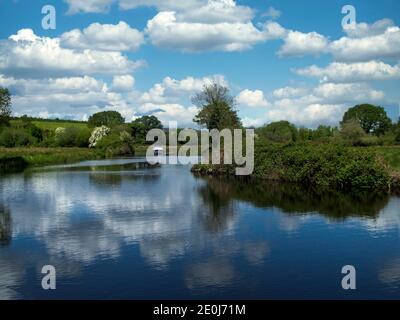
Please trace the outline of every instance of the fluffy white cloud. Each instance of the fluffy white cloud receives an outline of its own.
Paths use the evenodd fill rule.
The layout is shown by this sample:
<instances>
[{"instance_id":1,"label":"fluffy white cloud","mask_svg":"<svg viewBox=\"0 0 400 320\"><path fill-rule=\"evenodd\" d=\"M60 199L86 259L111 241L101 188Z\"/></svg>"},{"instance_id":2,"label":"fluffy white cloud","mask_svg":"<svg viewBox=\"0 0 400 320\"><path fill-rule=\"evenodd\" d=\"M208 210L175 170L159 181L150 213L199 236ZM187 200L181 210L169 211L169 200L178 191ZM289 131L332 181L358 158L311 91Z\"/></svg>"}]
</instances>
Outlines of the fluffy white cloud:
<instances>
[{"instance_id":1,"label":"fluffy white cloud","mask_svg":"<svg viewBox=\"0 0 400 320\"><path fill-rule=\"evenodd\" d=\"M350 105L361 101L379 103L384 102L385 97L384 92L373 89L365 83L323 83L314 88L309 88L299 87L301 88L288 87L277 89L272 94L278 99L271 102L267 109L267 113L263 122L286 120L298 125L303 125L309 127L314 127L321 124L337 125L344 113Z\"/></svg>"},{"instance_id":2,"label":"fluffy white cloud","mask_svg":"<svg viewBox=\"0 0 400 320\"><path fill-rule=\"evenodd\" d=\"M253 17L253 11L250 7L236 5L235 1L231 0L211 0L205 5L199 7L195 9L185 10L178 13L178 20L188 22L213 23L217 23L222 22L226 23L245 22L250 21Z\"/></svg>"},{"instance_id":3,"label":"fluffy white cloud","mask_svg":"<svg viewBox=\"0 0 400 320\"><path fill-rule=\"evenodd\" d=\"M363 83L326 83L318 86L313 92L315 96L319 98L326 103L335 103L355 101L355 102L364 101L366 102L369 101L375 102L380 101L384 98L384 92L371 89L367 84Z\"/></svg>"},{"instance_id":4,"label":"fluffy white cloud","mask_svg":"<svg viewBox=\"0 0 400 320\"><path fill-rule=\"evenodd\" d=\"M327 38L315 32L304 33L297 31L290 30L287 34L284 39L284 44L277 53L281 56L302 56L310 54L314 55L326 52L328 47L329 42Z\"/></svg>"},{"instance_id":5,"label":"fluffy white cloud","mask_svg":"<svg viewBox=\"0 0 400 320\"><path fill-rule=\"evenodd\" d=\"M0 72L6 75L10 75L16 77L41 78L50 77L63 77L76 75L109 74L126 74L132 72L143 64L143 62L135 62L130 60L119 52L110 52L86 49L84 50L78 50L66 49L61 47L59 38L38 37L29 29L22 29L16 35L10 36L10 40L0 41Z\"/></svg>"},{"instance_id":6,"label":"fluffy white cloud","mask_svg":"<svg viewBox=\"0 0 400 320\"><path fill-rule=\"evenodd\" d=\"M64 78L48 79L34 79L8 78L0 74L0 86L7 87L16 95L30 95L39 93L77 93L82 92L82 93L95 91L100 92L106 92L108 89L106 84L102 81L89 76Z\"/></svg>"},{"instance_id":7,"label":"fluffy white cloud","mask_svg":"<svg viewBox=\"0 0 400 320\"><path fill-rule=\"evenodd\" d=\"M264 94L261 90L255 90L253 91L246 89L242 91L241 91L237 97L236 98L237 102L242 105L250 107L264 107L268 106L268 101L265 99Z\"/></svg>"},{"instance_id":8,"label":"fluffy white cloud","mask_svg":"<svg viewBox=\"0 0 400 320\"><path fill-rule=\"evenodd\" d=\"M240 51L252 48L255 44L280 37L285 30L276 23L270 22L263 25L261 29L256 28L251 22L240 22L230 23L224 22L211 24L205 23L195 23L179 21L175 12L161 12L148 22L146 31L153 45L160 47L190 52L213 51Z\"/></svg>"},{"instance_id":9,"label":"fluffy white cloud","mask_svg":"<svg viewBox=\"0 0 400 320\"><path fill-rule=\"evenodd\" d=\"M381 19L383 20L379 20L372 24L363 23L359 23L354 25L349 25L345 27L343 31L350 37L355 38L361 38L370 36L379 35L385 32L388 27L394 26L394 22L392 20L388 19Z\"/></svg>"},{"instance_id":10,"label":"fluffy white cloud","mask_svg":"<svg viewBox=\"0 0 400 320\"><path fill-rule=\"evenodd\" d=\"M75 49L89 49L109 51L136 51L144 42L144 37L141 32L131 27L125 22L121 21L117 25L94 23L82 30L76 29L72 30L61 35L60 40L63 47Z\"/></svg>"},{"instance_id":11,"label":"fluffy white cloud","mask_svg":"<svg viewBox=\"0 0 400 320\"><path fill-rule=\"evenodd\" d=\"M118 3L121 10L128 10L144 6L157 8L158 11L172 11L176 12L182 20L194 22L215 22L219 21L230 22L243 21L250 20L253 16L253 10L246 6L238 6L234 0L187 0L183 1L169 0L65 0L69 5L69 13L72 14L82 12L91 13L108 12L112 3Z\"/></svg>"},{"instance_id":12,"label":"fluffy white cloud","mask_svg":"<svg viewBox=\"0 0 400 320\"><path fill-rule=\"evenodd\" d=\"M210 76L201 78L187 77L183 79L179 80L174 79L170 77L167 77L163 79L162 83L158 83L154 85L151 89L143 93L141 97L142 102L164 103L167 101L175 101L180 98L184 95L189 96L201 91L205 84L206 85L215 82L228 87L228 83L225 78L221 75L214 75Z\"/></svg>"},{"instance_id":13,"label":"fluffy white cloud","mask_svg":"<svg viewBox=\"0 0 400 320\"><path fill-rule=\"evenodd\" d=\"M381 34L366 35L360 38L356 38L344 37L331 43L329 50L337 60L346 61L365 61L377 59L384 59L388 58L395 59L400 59L400 28L396 26L390 26Z\"/></svg>"},{"instance_id":14,"label":"fluffy white cloud","mask_svg":"<svg viewBox=\"0 0 400 320\"><path fill-rule=\"evenodd\" d=\"M254 118L246 117L242 119L242 122L243 126L247 128L252 127L256 128L261 126L265 124L265 120L264 120L260 118Z\"/></svg>"},{"instance_id":15,"label":"fluffy white cloud","mask_svg":"<svg viewBox=\"0 0 400 320\"><path fill-rule=\"evenodd\" d=\"M132 91L134 87L135 81L135 79L130 75L123 75L119 76L114 76L113 78L112 85L112 89L117 92L125 92Z\"/></svg>"},{"instance_id":16,"label":"fluffy white cloud","mask_svg":"<svg viewBox=\"0 0 400 320\"><path fill-rule=\"evenodd\" d=\"M342 63L336 62L329 64L326 68L321 68L315 65L302 69L295 70L295 72L300 75L319 78L324 82L354 82L359 81L382 80L391 80L400 79L400 65L394 65L394 66L378 61L367 61L369 62L349 63Z\"/></svg>"},{"instance_id":17,"label":"fluffy white cloud","mask_svg":"<svg viewBox=\"0 0 400 320\"><path fill-rule=\"evenodd\" d=\"M198 108L193 106L186 108L179 104L163 104L145 103L138 109L142 113L146 113L151 114L157 117L164 124L162 125L168 126L169 121L178 121L178 127L182 127L193 126L193 119L198 112Z\"/></svg>"},{"instance_id":18,"label":"fluffy white cloud","mask_svg":"<svg viewBox=\"0 0 400 320\"><path fill-rule=\"evenodd\" d=\"M286 120L300 126L315 127L322 123L330 125L337 125L341 118L347 106L343 104L330 104L312 103L314 102L307 103L307 99L283 99L275 102L274 107L269 110L266 114L267 122Z\"/></svg>"},{"instance_id":19,"label":"fluffy white cloud","mask_svg":"<svg viewBox=\"0 0 400 320\"><path fill-rule=\"evenodd\" d=\"M315 55L325 53L329 53L338 61L350 61L359 62L380 59L400 59L400 28L394 25L393 21L388 19L384 19L371 24L361 23L356 25L353 29L347 28L344 30L348 35L332 42L326 37L315 32L305 33L290 30L284 38L284 43L278 53L281 56L302 56L308 54Z\"/></svg>"}]
</instances>

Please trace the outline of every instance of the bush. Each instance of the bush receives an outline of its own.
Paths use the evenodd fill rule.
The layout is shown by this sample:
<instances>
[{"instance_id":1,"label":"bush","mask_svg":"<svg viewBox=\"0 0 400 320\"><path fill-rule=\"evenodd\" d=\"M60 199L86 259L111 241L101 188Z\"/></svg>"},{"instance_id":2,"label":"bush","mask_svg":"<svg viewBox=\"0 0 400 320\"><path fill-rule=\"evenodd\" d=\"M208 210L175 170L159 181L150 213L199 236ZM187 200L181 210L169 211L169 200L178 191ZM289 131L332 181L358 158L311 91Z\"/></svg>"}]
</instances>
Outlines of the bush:
<instances>
[{"instance_id":1,"label":"bush","mask_svg":"<svg viewBox=\"0 0 400 320\"><path fill-rule=\"evenodd\" d=\"M120 133L116 131L111 131L113 132L104 137L97 143L96 148L103 150L103 151L107 157L134 155L134 151L133 140L132 136L127 132L123 131Z\"/></svg>"},{"instance_id":2,"label":"bush","mask_svg":"<svg viewBox=\"0 0 400 320\"><path fill-rule=\"evenodd\" d=\"M85 148L89 146L89 140L91 136L91 132L88 128L84 128L82 129L81 129L76 137L75 142L75 146L80 147L85 147Z\"/></svg>"},{"instance_id":3,"label":"bush","mask_svg":"<svg viewBox=\"0 0 400 320\"><path fill-rule=\"evenodd\" d=\"M358 121L353 119L350 119L342 124L342 128L341 129L340 134L343 140L347 143L354 146L358 146L362 144L362 139L366 138L368 136L367 135L363 129Z\"/></svg>"},{"instance_id":4,"label":"bush","mask_svg":"<svg viewBox=\"0 0 400 320\"><path fill-rule=\"evenodd\" d=\"M260 138L263 138L273 142L282 143L288 143L296 141L298 137L298 132L296 127L290 123L286 121L281 121L277 122L273 122L257 130L257 132Z\"/></svg>"},{"instance_id":5,"label":"bush","mask_svg":"<svg viewBox=\"0 0 400 320\"><path fill-rule=\"evenodd\" d=\"M57 128L55 132L54 140L56 146L61 147L88 147L89 143L90 134L90 130L86 128L82 129L75 127L69 127L67 128Z\"/></svg>"},{"instance_id":6,"label":"bush","mask_svg":"<svg viewBox=\"0 0 400 320\"><path fill-rule=\"evenodd\" d=\"M317 186L323 188L334 188L348 190L383 189L388 188L390 179L386 170L382 164L380 164L374 151L366 149L347 147L336 145L291 145L282 147L270 145L271 146L257 146L255 154L255 168L254 175L264 178L275 180L291 182Z\"/></svg>"},{"instance_id":7,"label":"bush","mask_svg":"<svg viewBox=\"0 0 400 320\"><path fill-rule=\"evenodd\" d=\"M105 126L100 126L102 127L97 127L93 130L89 139L89 148L96 147L99 142L110 133L111 129Z\"/></svg>"},{"instance_id":8,"label":"bush","mask_svg":"<svg viewBox=\"0 0 400 320\"><path fill-rule=\"evenodd\" d=\"M31 136L28 132L23 129L19 129L11 127L10 127L3 130L0 135L0 146L9 147L7 148L15 147L31 145L35 143L36 142L35 138Z\"/></svg>"}]
</instances>

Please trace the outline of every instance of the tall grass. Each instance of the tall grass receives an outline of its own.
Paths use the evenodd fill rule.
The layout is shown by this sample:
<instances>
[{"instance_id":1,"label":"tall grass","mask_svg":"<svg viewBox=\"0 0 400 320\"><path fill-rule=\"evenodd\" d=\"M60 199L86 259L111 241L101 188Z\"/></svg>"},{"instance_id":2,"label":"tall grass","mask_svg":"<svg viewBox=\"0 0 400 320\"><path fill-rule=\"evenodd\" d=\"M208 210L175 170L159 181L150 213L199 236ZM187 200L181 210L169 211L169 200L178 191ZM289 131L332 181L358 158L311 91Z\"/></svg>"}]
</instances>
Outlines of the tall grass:
<instances>
[{"instance_id":1,"label":"tall grass","mask_svg":"<svg viewBox=\"0 0 400 320\"><path fill-rule=\"evenodd\" d=\"M30 166L37 166L55 164L62 164L85 160L87 160L103 158L103 155L92 149L80 148L0 148L0 160L10 165L10 159L18 160L15 159L22 159Z\"/></svg>"}]
</instances>

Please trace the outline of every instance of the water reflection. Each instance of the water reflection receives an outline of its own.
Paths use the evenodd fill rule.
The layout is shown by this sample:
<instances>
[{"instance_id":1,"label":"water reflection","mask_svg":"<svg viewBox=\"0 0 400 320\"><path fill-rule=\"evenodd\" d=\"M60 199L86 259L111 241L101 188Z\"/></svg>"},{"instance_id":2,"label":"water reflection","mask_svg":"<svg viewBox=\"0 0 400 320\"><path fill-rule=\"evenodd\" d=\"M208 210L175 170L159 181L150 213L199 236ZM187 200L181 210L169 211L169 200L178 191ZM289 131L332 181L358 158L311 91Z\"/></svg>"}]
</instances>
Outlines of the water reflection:
<instances>
[{"instance_id":1,"label":"water reflection","mask_svg":"<svg viewBox=\"0 0 400 320\"><path fill-rule=\"evenodd\" d=\"M0 245L8 245L10 242L12 237L11 226L11 217L10 210L2 204L0 202Z\"/></svg>"},{"instance_id":2,"label":"water reflection","mask_svg":"<svg viewBox=\"0 0 400 320\"><path fill-rule=\"evenodd\" d=\"M235 199L248 202L259 207L276 207L289 214L302 214L313 213L324 215L333 220L341 220L356 216L375 218L379 215L380 211L387 206L390 196L384 193L360 193L356 194L337 192L320 192L317 190L294 184L287 184L266 182L261 180L253 180L243 179L234 181L231 179L217 179L209 177L203 179L207 181L207 184L220 199L225 199L225 203L230 200Z\"/></svg>"},{"instance_id":3,"label":"water reflection","mask_svg":"<svg viewBox=\"0 0 400 320\"><path fill-rule=\"evenodd\" d=\"M360 195L320 193L291 185L268 184L262 181L234 181L222 179L194 177L186 166L149 166L136 160L132 163L125 159L106 167L104 162L60 167L8 176L0 180L1 199L0 216L0 298L23 297L49 297L35 286L43 264L55 264L60 280L60 286L78 288L83 297L102 298L102 292L113 290L113 297L122 297L127 284L141 287L136 298L171 298L168 294L172 289L176 298L211 296L225 298L228 291L231 297L246 298L277 297L289 277L282 272L289 265L295 282L302 278L295 272L309 267L309 263L325 264L327 253L339 261L343 253L345 257L363 260L363 255L372 254L364 250L377 250L372 253L379 255L397 252L399 241L399 198L382 195ZM399 288L396 261L377 266L375 272L381 285ZM374 243L375 247L351 247L349 252L342 252L337 244L355 235L367 245ZM315 283L322 282L316 293L324 292L328 276L322 272L315 276ZM126 272L113 274L113 282L106 284L104 267ZM58 291L59 298L76 298L76 291ZM336 266L323 266L324 272ZM375 239L386 239L384 244ZM9 246L11 239L16 246ZM379 250L385 244L386 251Z\"/></svg>"}]
</instances>

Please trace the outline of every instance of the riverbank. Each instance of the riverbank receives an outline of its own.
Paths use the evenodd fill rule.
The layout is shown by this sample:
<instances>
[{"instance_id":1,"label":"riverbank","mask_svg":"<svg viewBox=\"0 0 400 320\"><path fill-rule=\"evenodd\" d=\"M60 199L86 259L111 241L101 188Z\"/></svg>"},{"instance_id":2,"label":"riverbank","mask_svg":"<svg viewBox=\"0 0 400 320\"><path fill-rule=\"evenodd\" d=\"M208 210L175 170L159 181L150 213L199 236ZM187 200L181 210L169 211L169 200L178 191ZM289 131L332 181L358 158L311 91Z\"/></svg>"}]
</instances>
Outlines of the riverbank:
<instances>
[{"instance_id":1,"label":"riverbank","mask_svg":"<svg viewBox=\"0 0 400 320\"><path fill-rule=\"evenodd\" d=\"M352 191L376 190L385 192L400 189L400 172L397 168L396 160L400 153L400 148L371 148L353 147L331 144L292 144L284 145L263 143L265 144L256 144L254 170L251 177L272 181L296 183L319 188ZM197 165L192 168L192 172L201 175L224 175L231 176L235 175L234 166L220 165Z\"/></svg>"},{"instance_id":2,"label":"riverbank","mask_svg":"<svg viewBox=\"0 0 400 320\"><path fill-rule=\"evenodd\" d=\"M88 160L97 160L106 158L105 154L100 150L85 148L25 148L0 148L0 173L18 172L23 170L28 167L35 167L48 165L65 164ZM141 156L146 154L147 146L135 146L135 155Z\"/></svg>"},{"instance_id":3,"label":"riverbank","mask_svg":"<svg viewBox=\"0 0 400 320\"><path fill-rule=\"evenodd\" d=\"M30 166L40 166L56 164L63 164L86 160L99 159L104 158L102 155L94 150L85 148L0 148L0 173L13 172L20 171Z\"/></svg>"}]
</instances>

